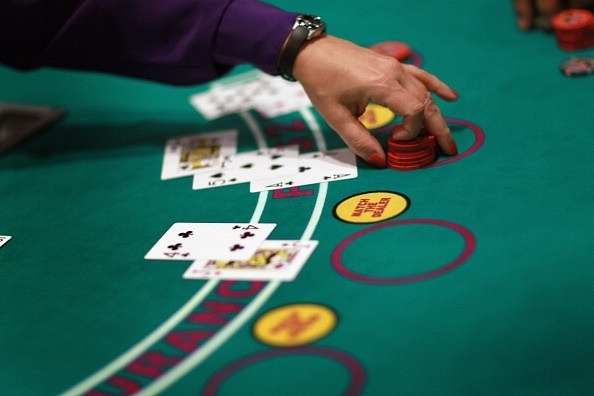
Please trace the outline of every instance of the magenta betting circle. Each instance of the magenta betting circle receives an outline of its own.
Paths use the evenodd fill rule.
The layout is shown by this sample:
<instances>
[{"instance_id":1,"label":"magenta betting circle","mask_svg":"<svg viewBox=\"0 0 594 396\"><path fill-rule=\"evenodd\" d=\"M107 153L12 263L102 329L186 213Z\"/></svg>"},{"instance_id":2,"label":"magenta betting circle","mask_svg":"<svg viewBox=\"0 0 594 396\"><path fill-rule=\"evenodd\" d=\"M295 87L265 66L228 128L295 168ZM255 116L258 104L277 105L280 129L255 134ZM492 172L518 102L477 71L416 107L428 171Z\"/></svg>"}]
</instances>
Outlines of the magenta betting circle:
<instances>
[{"instance_id":1,"label":"magenta betting circle","mask_svg":"<svg viewBox=\"0 0 594 396\"><path fill-rule=\"evenodd\" d=\"M363 283L374 284L405 284L427 280L444 274L462 265L472 254L476 247L476 240L473 234L466 228L458 224L442 220L428 219L409 219L377 224L362 230L350 236L342 241L333 251L331 257L331 263L335 270L344 277ZM428 225L447 228L459 234L464 239L464 247L461 253L452 261L442 266L432 270L412 275L392 277L376 277L358 273L346 267L343 261L343 254L346 248L359 238L363 236L384 228L419 224L424 225Z\"/></svg>"},{"instance_id":2,"label":"magenta betting circle","mask_svg":"<svg viewBox=\"0 0 594 396\"><path fill-rule=\"evenodd\" d=\"M350 355L342 351L326 347L312 346L304 346L306 347L275 349L261 351L245 357L232 363L216 374L211 378L205 386L202 394L209 396L217 394L223 382L227 379L234 373L246 367L265 360L294 355L310 355L319 356L339 362L346 367L349 373L350 381L342 394L350 396L354 396L360 394L363 389L365 382L365 373L360 363Z\"/></svg>"}]
</instances>

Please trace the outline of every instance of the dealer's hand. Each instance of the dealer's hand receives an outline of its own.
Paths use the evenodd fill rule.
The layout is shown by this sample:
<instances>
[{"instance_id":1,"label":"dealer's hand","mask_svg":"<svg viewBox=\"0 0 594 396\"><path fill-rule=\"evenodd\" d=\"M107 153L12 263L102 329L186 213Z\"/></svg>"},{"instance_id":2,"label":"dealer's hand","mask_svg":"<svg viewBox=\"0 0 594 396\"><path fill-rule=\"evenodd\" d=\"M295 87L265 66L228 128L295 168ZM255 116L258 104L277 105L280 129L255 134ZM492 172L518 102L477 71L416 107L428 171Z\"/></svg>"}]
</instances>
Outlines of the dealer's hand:
<instances>
[{"instance_id":1,"label":"dealer's hand","mask_svg":"<svg viewBox=\"0 0 594 396\"><path fill-rule=\"evenodd\" d=\"M450 130L439 109L431 96L432 91L445 100L457 100L458 94L436 77L412 65L402 64L392 57L381 55L350 42L330 35L324 35L305 43L299 53L294 64L293 73L295 77L303 86L313 104L331 127L337 132L353 152L376 167L386 167L386 158L382 146L367 130L358 119L364 112L367 105L370 101L388 108L397 114L403 116L403 123L396 127L392 138L398 140L412 139L418 135L422 126L435 136L439 145L446 154L454 155L458 151Z\"/></svg>"},{"instance_id":2,"label":"dealer's hand","mask_svg":"<svg viewBox=\"0 0 594 396\"><path fill-rule=\"evenodd\" d=\"M550 29L550 19L557 13L565 9L574 8L594 10L594 0L513 0L514 5L517 17L517 21L518 27L522 30L526 30L534 28Z\"/></svg>"}]
</instances>

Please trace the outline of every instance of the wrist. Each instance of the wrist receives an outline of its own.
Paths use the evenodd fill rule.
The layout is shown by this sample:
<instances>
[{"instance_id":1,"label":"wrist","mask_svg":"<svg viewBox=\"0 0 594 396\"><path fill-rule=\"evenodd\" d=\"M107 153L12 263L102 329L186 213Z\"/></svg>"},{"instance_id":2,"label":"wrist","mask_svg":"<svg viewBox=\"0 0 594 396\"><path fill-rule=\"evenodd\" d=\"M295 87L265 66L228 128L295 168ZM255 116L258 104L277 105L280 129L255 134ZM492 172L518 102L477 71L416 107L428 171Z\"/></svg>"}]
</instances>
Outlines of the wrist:
<instances>
[{"instance_id":1,"label":"wrist","mask_svg":"<svg viewBox=\"0 0 594 396\"><path fill-rule=\"evenodd\" d=\"M296 59L301 50L307 43L320 37L325 33L326 26L322 19L312 15L304 14L298 16L292 29L285 41L279 57L278 66L280 75L287 80L292 81L296 80L293 75L293 71Z\"/></svg>"}]
</instances>

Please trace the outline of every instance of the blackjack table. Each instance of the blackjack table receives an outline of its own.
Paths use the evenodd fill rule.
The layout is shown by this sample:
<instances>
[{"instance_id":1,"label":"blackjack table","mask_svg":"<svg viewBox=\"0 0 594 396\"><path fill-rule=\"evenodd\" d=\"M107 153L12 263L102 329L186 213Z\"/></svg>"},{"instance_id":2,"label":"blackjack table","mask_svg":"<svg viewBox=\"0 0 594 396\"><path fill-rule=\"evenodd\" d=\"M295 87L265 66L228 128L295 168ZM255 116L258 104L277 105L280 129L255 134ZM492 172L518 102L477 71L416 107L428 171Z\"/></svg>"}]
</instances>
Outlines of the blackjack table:
<instances>
[{"instance_id":1,"label":"blackjack table","mask_svg":"<svg viewBox=\"0 0 594 396\"><path fill-rule=\"evenodd\" d=\"M519 32L510 2L380 0L356 3L274 0L279 7L323 16L331 33L367 47L384 41L403 41L413 49L409 61L438 76L461 94L456 102L437 101L460 149L457 156L440 155L434 163L416 170L376 169L358 158L356 177L251 193L246 183L195 190L189 178L160 179L165 144L171 137L236 129L238 152L296 144L303 153L346 147L312 106L268 118L252 108L208 120L190 104L190 96L210 91L217 82L184 88L90 72L47 69L25 72L0 67L0 103L32 112L46 108L53 122L0 156L0 393L8 395L156 395L594 395L594 254L593 77L566 77L558 66L573 56L594 56L593 49L561 50L553 34L541 31ZM269 240L317 241L317 246L293 280L187 279L182 276L192 261L144 259L146 254L172 223L276 223ZM371 103L361 120L383 145L401 117ZM253 71L250 66L239 66L227 78Z\"/></svg>"}]
</instances>

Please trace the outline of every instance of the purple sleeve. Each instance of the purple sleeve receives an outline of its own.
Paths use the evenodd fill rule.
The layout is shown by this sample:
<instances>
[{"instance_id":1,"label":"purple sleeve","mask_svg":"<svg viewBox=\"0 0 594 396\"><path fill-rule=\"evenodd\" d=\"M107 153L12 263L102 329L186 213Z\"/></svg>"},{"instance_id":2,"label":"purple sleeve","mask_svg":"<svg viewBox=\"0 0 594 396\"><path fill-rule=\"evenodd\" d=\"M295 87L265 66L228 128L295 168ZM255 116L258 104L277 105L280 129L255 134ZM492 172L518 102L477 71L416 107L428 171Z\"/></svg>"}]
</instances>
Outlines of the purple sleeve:
<instances>
[{"instance_id":1,"label":"purple sleeve","mask_svg":"<svg viewBox=\"0 0 594 396\"><path fill-rule=\"evenodd\" d=\"M257 0L3 0L0 4L0 62L15 68L26 70L45 66L103 72L156 81L176 85L189 85L211 80L224 74L237 64L248 63L270 74L277 74L277 62L282 45L292 26L296 15Z\"/></svg>"}]
</instances>

